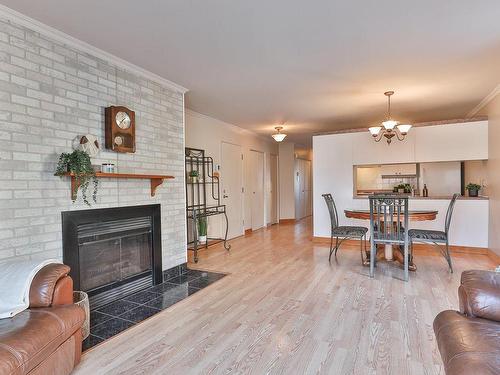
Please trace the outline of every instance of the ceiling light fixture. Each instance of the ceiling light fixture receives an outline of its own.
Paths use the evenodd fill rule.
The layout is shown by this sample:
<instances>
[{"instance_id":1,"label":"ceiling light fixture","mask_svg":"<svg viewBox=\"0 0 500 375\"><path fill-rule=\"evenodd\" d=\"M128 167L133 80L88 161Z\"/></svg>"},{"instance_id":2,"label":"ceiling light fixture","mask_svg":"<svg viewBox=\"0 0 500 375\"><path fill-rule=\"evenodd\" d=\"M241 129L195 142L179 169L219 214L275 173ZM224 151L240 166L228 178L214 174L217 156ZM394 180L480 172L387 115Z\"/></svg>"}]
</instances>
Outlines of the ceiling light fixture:
<instances>
[{"instance_id":1,"label":"ceiling light fixture","mask_svg":"<svg viewBox=\"0 0 500 375\"><path fill-rule=\"evenodd\" d=\"M412 125L408 124L399 124L399 122L392 119L391 116L391 97L394 93L394 91L388 91L384 93L388 98L388 115L386 121L382 122L381 126L370 127L369 131L376 142L379 142L384 136L386 139L388 144L390 145L393 137L396 136L398 140L403 141L408 133Z\"/></svg>"},{"instance_id":2,"label":"ceiling light fixture","mask_svg":"<svg viewBox=\"0 0 500 375\"><path fill-rule=\"evenodd\" d=\"M277 133L272 134L272 136L276 142L282 142L285 138L287 135L283 133L279 132L283 129L283 126L278 126L276 127L275 128L277 132Z\"/></svg>"}]
</instances>

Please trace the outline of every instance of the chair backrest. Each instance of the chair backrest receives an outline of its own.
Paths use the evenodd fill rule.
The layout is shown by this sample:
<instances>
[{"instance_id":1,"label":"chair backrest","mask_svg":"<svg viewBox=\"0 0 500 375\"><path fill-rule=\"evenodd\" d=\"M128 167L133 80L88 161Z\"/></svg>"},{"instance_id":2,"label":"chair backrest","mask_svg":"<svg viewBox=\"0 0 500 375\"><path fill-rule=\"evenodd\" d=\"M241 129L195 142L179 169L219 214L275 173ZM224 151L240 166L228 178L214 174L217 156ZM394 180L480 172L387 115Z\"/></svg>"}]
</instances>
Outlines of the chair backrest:
<instances>
[{"instance_id":1,"label":"chair backrest","mask_svg":"<svg viewBox=\"0 0 500 375\"><path fill-rule=\"evenodd\" d=\"M408 241L408 224L409 220L408 197L402 197L398 195L393 195L387 194L385 195L373 195L369 197L370 209L370 228L374 242L381 243L403 243Z\"/></svg>"},{"instance_id":2,"label":"chair backrest","mask_svg":"<svg viewBox=\"0 0 500 375\"><path fill-rule=\"evenodd\" d=\"M329 212L331 223L331 227L333 228L337 228L338 226L338 216L336 206L333 198L331 194L327 193L329 194L324 194L322 195L325 200Z\"/></svg>"},{"instance_id":3,"label":"chair backrest","mask_svg":"<svg viewBox=\"0 0 500 375\"><path fill-rule=\"evenodd\" d=\"M451 222L454 206L457 199L457 198L461 195L456 193L453 196L448 207L445 220L445 231L446 235L448 233Z\"/></svg>"}]
</instances>

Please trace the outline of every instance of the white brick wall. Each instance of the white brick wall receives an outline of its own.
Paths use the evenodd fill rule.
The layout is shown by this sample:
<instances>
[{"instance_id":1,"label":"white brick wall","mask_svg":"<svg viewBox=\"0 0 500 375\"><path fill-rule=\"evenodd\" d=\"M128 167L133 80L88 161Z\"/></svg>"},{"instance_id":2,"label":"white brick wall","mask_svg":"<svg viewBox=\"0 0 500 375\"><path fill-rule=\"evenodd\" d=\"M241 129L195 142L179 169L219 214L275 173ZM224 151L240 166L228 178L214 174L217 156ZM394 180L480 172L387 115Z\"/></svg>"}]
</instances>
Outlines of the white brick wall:
<instances>
[{"instance_id":1,"label":"white brick wall","mask_svg":"<svg viewBox=\"0 0 500 375\"><path fill-rule=\"evenodd\" d=\"M117 67L112 64L45 37L31 30L0 18L0 261L18 258L62 258L61 227L61 211L87 209L80 197L74 205L70 199L70 181L53 176L59 153L71 151L75 138L84 134L95 134L99 139L102 151L92 163L114 162L121 172L149 173L174 175L175 179L164 182L158 189L154 198L150 197L149 180L101 180L98 193L98 202L93 208L161 203L162 212L163 269L167 269L186 261L183 154L183 94ZM104 149L104 108L111 105L124 105L136 112L136 154L118 154Z\"/></svg>"}]
</instances>

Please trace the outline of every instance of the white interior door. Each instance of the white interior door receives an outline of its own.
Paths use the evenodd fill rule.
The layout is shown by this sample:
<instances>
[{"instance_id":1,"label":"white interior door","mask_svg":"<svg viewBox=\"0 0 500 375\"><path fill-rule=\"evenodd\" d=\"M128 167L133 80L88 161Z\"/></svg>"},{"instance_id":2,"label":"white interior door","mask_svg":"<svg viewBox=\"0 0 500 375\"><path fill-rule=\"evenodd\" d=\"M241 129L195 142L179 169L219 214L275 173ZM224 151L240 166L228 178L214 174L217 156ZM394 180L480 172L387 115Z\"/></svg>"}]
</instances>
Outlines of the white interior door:
<instances>
[{"instance_id":1,"label":"white interior door","mask_svg":"<svg viewBox=\"0 0 500 375\"><path fill-rule=\"evenodd\" d=\"M226 205L226 209L228 218L228 238L233 238L243 235L243 228L242 205L243 201L242 184L242 155L241 146L228 143L222 141L221 148L221 172L220 170L221 185L222 203Z\"/></svg>"},{"instance_id":2,"label":"white interior door","mask_svg":"<svg viewBox=\"0 0 500 375\"><path fill-rule=\"evenodd\" d=\"M301 219L312 214L311 189L311 161L302 159L297 159L295 163L295 197L296 219Z\"/></svg>"},{"instance_id":3,"label":"white interior door","mask_svg":"<svg viewBox=\"0 0 500 375\"><path fill-rule=\"evenodd\" d=\"M270 185L270 223L274 224L278 222L278 156L274 154L270 154L270 176L271 180Z\"/></svg>"},{"instance_id":4,"label":"white interior door","mask_svg":"<svg viewBox=\"0 0 500 375\"><path fill-rule=\"evenodd\" d=\"M249 185L251 188L250 194L251 208L252 231L264 227L264 153L252 150L250 153L250 178Z\"/></svg>"},{"instance_id":5,"label":"white interior door","mask_svg":"<svg viewBox=\"0 0 500 375\"><path fill-rule=\"evenodd\" d=\"M304 193L304 161L300 159L295 159L295 180L294 184L295 196L295 218L300 219L305 216Z\"/></svg>"},{"instance_id":6,"label":"white interior door","mask_svg":"<svg viewBox=\"0 0 500 375\"><path fill-rule=\"evenodd\" d=\"M304 178L305 194L305 215L308 216L312 215L312 163L310 160L306 160L305 163L305 174Z\"/></svg>"}]
</instances>

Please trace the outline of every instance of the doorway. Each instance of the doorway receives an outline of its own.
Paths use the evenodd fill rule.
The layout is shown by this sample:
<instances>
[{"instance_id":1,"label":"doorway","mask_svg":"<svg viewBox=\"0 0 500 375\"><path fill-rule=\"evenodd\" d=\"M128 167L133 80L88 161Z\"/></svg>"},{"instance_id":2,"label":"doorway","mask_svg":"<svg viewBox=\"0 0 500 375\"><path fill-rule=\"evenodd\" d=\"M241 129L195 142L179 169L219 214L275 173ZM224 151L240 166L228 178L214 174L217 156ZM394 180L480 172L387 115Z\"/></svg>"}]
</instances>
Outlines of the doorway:
<instances>
[{"instance_id":1,"label":"doorway","mask_svg":"<svg viewBox=\"0 0 500 375\"><path fill-rule=\"evenodd\" d=\"M249 171L248 169L249 175L248 186L250 190L249 193L251 220L251 229L256 230L262 228L264 224L264 155L262 152L251 150L249 154Z\"/></svg>"},{"instance_id":2,"label":"doorway","mask_svg":"<svg viewBox=\"0 0 500 375\"><path fill-rule=\"evenodd\" d=\"M295 205L296 219L300 219L312 215L312 208L311 175L311 160L297 159L295 161L295 177L294 181L295 199Z\"/></svg>"},{"instance_id":3,"label":"doorway","mask_svg":"<svg viewBox=\"0 0 500 375\"><path fill-rule=\"evenodd\" d=\"M278 155L274 154L270 154L270 195L269 193L270 201L269 205L270 209L270 213L269 217L270 221L269 224L274 224L278 223L278 210L279 212L278 203L279 205L278 196Z\"/></svg>"},{"instance_id":4,"label":"doorway","mask_svg":"<svg viewBox=\"0 0 500 375\"><path fill-rule=\"evenodd\" d=\"M221 142L221 181L222 203L226 205L226 209L228 220L228 239L234 238L243 235L243 228L242 205L243 201L242 184L242 175L243 171L242 164L242 153L241 146L229 143Z\"/></svg>"}]
</instances>

